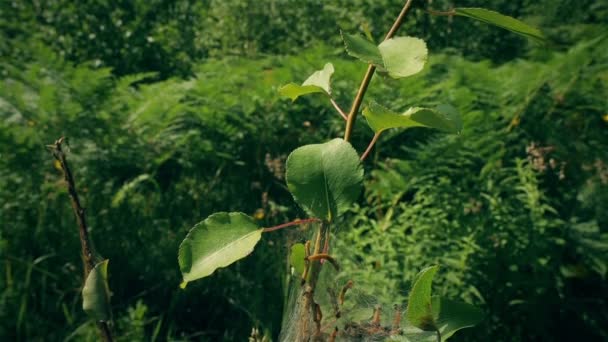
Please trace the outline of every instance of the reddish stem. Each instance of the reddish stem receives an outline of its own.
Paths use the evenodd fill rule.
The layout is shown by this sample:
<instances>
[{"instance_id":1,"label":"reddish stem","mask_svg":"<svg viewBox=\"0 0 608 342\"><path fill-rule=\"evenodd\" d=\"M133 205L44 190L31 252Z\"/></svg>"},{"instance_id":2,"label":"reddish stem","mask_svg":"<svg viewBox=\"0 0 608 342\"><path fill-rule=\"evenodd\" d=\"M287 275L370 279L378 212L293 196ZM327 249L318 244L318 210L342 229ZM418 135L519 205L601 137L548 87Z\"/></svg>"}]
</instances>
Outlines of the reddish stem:
<instances>
[{"instance_id":1,"label":"reddish stem","mask_svg":"<svg viewBox=\"0 0 608 342\"><path fill-rule=\"evenodd\" d=\"M275 226L263 229L263 232L270 232L274 231L293 226L307 223L318 222L322 221L316 218L308 218L310 219L296 220Z\"/></svg>"},{"instance_id":2,"label":"reddish stem","mask_svg":"<svg viewBox=\"0 0 608 342\"><path fill-rule=\"evenodd\" d=\"M376 133L370 142L367 148L360 158L361 161L364 161L367 157L371 151L373 147L377 141L381 133L382 132L377 132L379 133Z\"/></svg>"}]
</instances>

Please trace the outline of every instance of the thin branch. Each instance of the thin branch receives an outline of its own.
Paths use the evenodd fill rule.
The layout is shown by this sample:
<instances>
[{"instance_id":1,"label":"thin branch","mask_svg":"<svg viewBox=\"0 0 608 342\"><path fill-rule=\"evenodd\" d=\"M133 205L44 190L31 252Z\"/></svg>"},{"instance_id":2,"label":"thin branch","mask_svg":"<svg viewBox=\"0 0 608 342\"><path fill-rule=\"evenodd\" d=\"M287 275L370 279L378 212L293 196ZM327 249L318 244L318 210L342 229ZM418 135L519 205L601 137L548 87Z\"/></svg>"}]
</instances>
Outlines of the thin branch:
<instances>
[{"instance_id":1,"label":"thin branch","mask_svg":"<svg viewBox=\"0 0 608 342\"><path fill-rule=\"evenodd\" d=\"M93 253L88 233L88 227L86 221L85 209L81 205L79 197L75 187L73 176L62 148L62 144L66 138L62 137L51 146L52 153L55 158L60 164L67 187L71 202L72 207L78 224L81 246L83 260L85 272L85 276L95 267L95 263L93 259Z\"/></svg>"},{"instance_id":2,"label":"thin branch","mask_svg":"<svg viewBox=\"0 0 608 342\"><path fill-rule=\"evenodd\" d=\"M348 118L344 111L341 108L334 99L330 97L330 101L332 105L333 105L336 110L344 120L347 120Z\"/></svg>"},{"instance_id":3,"label":"thin branch","mask_svg":"<svg viewBox=\"0 0 608 342\"><path fill-rule=\"evenodd\" d=\"M339 265L335 259L331 255L324 253L320 253L318 254L314 254L307 257L308 261L319 260L326 260L330 262L334 267L335 269L339 271Z\"/></svg>"},{"instance_id":4,"label":"thin branch","mask_svg":"<svg viewBox=\"0 0 608 342\"><path fill-rule=\"evenodd\" d=\"M78 225L81 245L81 249L84 267L84 279L87 279L89 273L95 266L94 256L88 233L88 227L86 221L85 209L81 205L71 170L70 169L65 154L62 149L62 144L66 138L62 137L49 146L54 157L60 164L68 190L72 206ZM101 339L105 342L112 342L113 340L109 325L103 321L97 321L97 325Z\"/></svg>"},{"instance_id":5,"label":"thin branch","mask_svg":"<svg viewBox=\"0 0 608 342\"><path fill-rule=\"evenodd\" d=\"M354 282L352 280L348 280L348 281L342 288L339 297L338 301L340 306L343 306L345 299L346 292L354 286Z\"/></svg>"},{"instance_id":6,"label":"thin branch","mask_svg":"<svg viewBox=\"0 0 608 342\"><path fill-rule=\"evenodd\" d=\"M357 93L350 110L347 119L344 138L345 141L349 141L351 137L357 115L365 94L370 83L376 68L374 65L370 64L364 76ZM407 0L399 15L385 37L385 40L392 38L402 23L406 14L410 7L413 0Z\"/></svg>"},{"instance_id":7,"label":"thin branch","mask_svg":"<svg viewBox=\"0 0 608 342\"><path fill-rule=\"evenodd\" d=\"M408 0L405 4L393 25L383 40L387 40L393 37L401 25L412 3L412 0Z\"/></svg>"},{"instance_id":8,"label":"thin branch","mask_svg":"<svg viewBox=\"0 0 608 342\"><path fill-rule=\"evenodd\" d=\"M377 141L381 133L382 132L377 132L379 133L375 133L373 137L365 151L360 158L361 161L364 161L367 157L371 151L373 147Z\"/></svg>"},{"instance_id":9,"label":"thin branch","mask_svg":"<svg viewBox=\"0 0 608 342\"><path fill-rule=\"evenodd\" d=\"M376 68L374 65L370 64L362 81L352 105L349 113L347 119L344 138L345 142L350 140L358 112L364 97L365 93L372 78Z\"/></svg>"},{"instance_id":10,"label":"thin branch","mask_svg":"<svg viewBox=\"0 0 608 342\"><path fill-rule=\"evenodd\" d=\"M293 226L303 224L314 222L318 222L322 221L316 218L308 218L310 219L296 220L268 228L264 228L263 231L265 233L274 231Z\"/></svg>"}]
</instances>

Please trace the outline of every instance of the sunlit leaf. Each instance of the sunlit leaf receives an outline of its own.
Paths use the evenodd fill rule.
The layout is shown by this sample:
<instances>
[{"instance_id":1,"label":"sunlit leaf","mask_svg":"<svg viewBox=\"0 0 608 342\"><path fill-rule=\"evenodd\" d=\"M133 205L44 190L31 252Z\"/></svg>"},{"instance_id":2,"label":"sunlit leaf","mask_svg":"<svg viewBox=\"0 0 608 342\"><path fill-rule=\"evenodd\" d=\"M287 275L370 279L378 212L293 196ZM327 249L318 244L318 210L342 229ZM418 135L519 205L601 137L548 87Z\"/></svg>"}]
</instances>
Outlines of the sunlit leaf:
<instances>
[{"instance_id":1,"label":"sunlit leaf","mask_svg":"<svg viewBox=\"0 0 608 342\"><path fill-rule=\"evenodd\" d=\"M532 39L538 41L544 41L545 37L540 30L521 21L512 17L501 14L497 12L481 8L455 8L454 11L456 15L468 17L474 19L496 26L506 29L515 33Z\"/></svg>"},{"instance_id":2,"label":"sunlit leaf","mask_svg":"<svg viewBox=\"0 0 608 342\"><path fill-rule=\"evenodd\" d=\"M361 191L361 185L363 174L358 155L350 143L338 138L322 144L305 145L293 151L289 156L286 163L286 180L288 187L296 202L306 210L311 216L330 221L342 212L349 208L352 203L357 199Z\"/></svg>"},{"instance_id":3,"label":"sunlit leaf","mask_svg":"<svg viewBox=\"0 0 608 342\"><path fill-rule=\"evenodd\" d=\"M107 280L107 274L108 260L106 259L95 266L88 275L82 290L83 302L83 310L92 318L97 321L111 321L110 292Z\"/></svg>"},{"instance_id":4,"label":"sunlit leaf","mask_svg":"<svg viewBox=\"0 0 608 342\"><path fill-rule=\"evenodd\" d=\"M250 254L260 239L263 229L258 227L252 218L242 213L236 212L232 213L220 212L212 215L192 228L180 245L178 259L183 278L182 288L189 282L210 275L218 268L225 267Z\"/></svg>"},{"instance_id":5,"label":"sunlit leaf","mask_svg":"<svg viewBox=\"0 0 608 342\"><path fill-rule=\"evenodd\" d=\"M456 133L462 129L462 122L458 111L453 107L449 105L440 105L433 109L418 107L412 107L403 113L396 113L389 109L374 102L372 102L363 110L363 114L372 130L377 133L390 128L400 128L423 127L435 128L447 132Z\"/></svg>"},{"instance_id":6,"label":"sunlit leaf","mask_svg":"<svg viewBox=\"0 0 608 342\"><path fill-rule=\"evenodd\" d=\"M390 76L394 78L401 78L413 75L421 71L426 63L428 56L428 50L425 43L422 39L411 37L396 37L382 42L378 47L380 53L382 58L384 67Z\"/></svg>"},{"instance_id":7,"label":"sunlit leaf","mask_svg":"<svg viewBox=\"0 0 608 342\"><path fill-rule=\"evenodd\" d=\"M305 265L305 247L303 243L298 243L291 246L291 250L289 259L290 263L294 270L297 275L301 275L304 273Z\"/></svg>"},{"instance_id":8,"label":"sunlit leaf","mask_svg":"<svg viewBox=\"0 0 608 342\"><path fill-rule=\"evenodd\" d=\"M334 68L331 63L327 63L322 70L315 71L313 74L300 85L294 83L290 83L280 88L279 92L282 96L289 97L293 102L300 96L312 93L324 93L328 95L331 94L330 80L332 75L334 72Z\"/></svg>"},{"instance_id":9,"label":"sunlit leaf","mask_svg":"<svg viewBox=\"0 0 608 342\"><path fill-rule=\"evenodd\" d=\"M397 37L386 40L377 46L373 43L358 35L350 35L342 32L342 37L348 54L366 63L371 64L377 67L380 72L387 72L392 78L401 78L413 75L421 71L426 63L428 56L428 52L426 44L423 40L412 37Z\"/></svg>"},{"instance_id":10,"label":"sunlit leaf","mask_svg":"<svg viewBox=\"0 0 608 342\"><path fill-rule=\"evenodd\" d=\"M407 321L417 328L427 331L436 330L436 326L431 299L431 292L432 280L438 269L438 266L431 266L423 270L416 276L415 281L409 294L406 315Z\"/></svg>"}]
</instances>

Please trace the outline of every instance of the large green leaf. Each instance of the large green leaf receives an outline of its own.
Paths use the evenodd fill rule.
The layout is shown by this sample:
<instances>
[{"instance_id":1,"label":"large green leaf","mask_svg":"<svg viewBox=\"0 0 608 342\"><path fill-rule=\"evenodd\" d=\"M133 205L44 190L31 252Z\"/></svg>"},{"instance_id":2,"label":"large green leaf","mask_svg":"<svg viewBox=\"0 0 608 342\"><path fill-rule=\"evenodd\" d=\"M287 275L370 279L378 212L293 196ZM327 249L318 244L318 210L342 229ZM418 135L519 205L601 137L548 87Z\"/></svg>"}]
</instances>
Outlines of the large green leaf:
<instances>
[{"instance_id":1,"label":"large green leaf","mask_svg":"<svg viewBox=\"0 0 608 342\"><path fill-rule=\"evenodd\" d=\"M372 101L362 112L372 130L377 133L387 129L394 128L428 127L454 133L459 132L462 128L462 122L459 113L454 107L447 105L442 105L438 106L434 109L418 107L413 107L401 114L395 112Z\"/></svg>"},{"instance_id":2,"label":"large green leaf","mask_svg":"<svg viewBox=\"0 0 608 342\"><path fill-rule=\"evenodd\" d=\"M258 227L252 218L242 213L235 212L231 213L221 212L213 214L193 227L180 245L178 259L183 278L182 288L186 286L188 282L211 275L218 268L225 267L250 254L260 239L263 229Z\"/></svg>"},{"instance_id":3,"label":"large green leaf","mask_svg":"<svg viewBox=\"0 0 608 342\"><path fill-rule=\"evenodd\" d=\"M468 17L474 19L493 25L503 28L523 36L539 41L543 41L546 39L540 30L512 17L501 14L497 12L481 8L455 8L454 11L456 15Z\"/></svg>"},{"instance_id":4,"label":"large green leaf","mask_svg":"<svg viewBox=\"0 0 608 342\"><path fill-rule=\"evenodd\" d=\"M483 317L482 311L474 306L466 303L441 298L437 296L432 296L432 307L435 323L440 332L442 341L446 340L450 337L457 331L464 328L471 327L479 323Z\"/></svg>"},{"instance_id":5,"label":"large green leaf","mask_svg":"<svg viewBox=\"0 0 608 342\"><path fill-rule=\"evenodd\" d=\"M83 302L83 310L92 318L97 321L111 321L110 292L107 280L107 272L108 260L106 259L96 265L89 273L82 290Z\"/></svg>"},{"instance_id":6,"label":"large green leaf","mask_svg":"<svg viewBox=\"0 0 608 342\"><path fill-rule=\"evenodd\" d=\"M331 94L330 80L332 75L334 72L334 68L331 63L327 63L322 70L317 70L307 79L300 86L294 83L290 83L280 88L279 92L282 96L289 97L293 102L300 96L312 93L324 93L328 95Z\"/></svg>"},{"instance_id":7,"label":"large green leaf","mask_svg":"<svg viewBox=\"0 0 608 342\"><path fill-rule=\"evenodd\" d=\"M422 39L411 37L396 37L382 42L378 47L380 54L381 54L384 67L390 76L394 78L401 78L413 75L421 71L426 63L428 56L428 50L426 44Z\"/></svg>"},{"instance_id":8,"label":"large green leaf","mask_svg":"<svg viewBox=\"0 0 608 342\"><path fill-rule=\"evenodd\" d=\"M409 294L406 315L407 321L417 328L427 331L437 330L431 299L431 287L433 278L438 269L438 266L431 266L423 270L416 276L415 281Z\"/></svg>"},{"instance_id":9,"label":"large green leaf","mask_svg":"<svg viewBox=\"0 0 608 342\"><path fill-rule=\"evenodd\" d=\"M366 63L374 65L381 68L384 68L384 63L380 51L377 46L373 43L364 38L359 35L352 35L341 32L342 36L345 46L347 53L351 56L361 60Z\"/></svg>"},{"instance_id":10,"label":"large green leaf","mask_svg":"<svg viewBox=\"0 0 608 342\"><path fill-rule=\"evenodd\" d=\"M342 212L349 208L359 195L361 191L361 185L363 174L358 155L350 144L342 139L337 138L322 144L315 144L303 146L293 151L289 156L286 163L286 180L288 187L296 202L306 210L311 216L330 221Z\"/></svg>"}]
</instances>

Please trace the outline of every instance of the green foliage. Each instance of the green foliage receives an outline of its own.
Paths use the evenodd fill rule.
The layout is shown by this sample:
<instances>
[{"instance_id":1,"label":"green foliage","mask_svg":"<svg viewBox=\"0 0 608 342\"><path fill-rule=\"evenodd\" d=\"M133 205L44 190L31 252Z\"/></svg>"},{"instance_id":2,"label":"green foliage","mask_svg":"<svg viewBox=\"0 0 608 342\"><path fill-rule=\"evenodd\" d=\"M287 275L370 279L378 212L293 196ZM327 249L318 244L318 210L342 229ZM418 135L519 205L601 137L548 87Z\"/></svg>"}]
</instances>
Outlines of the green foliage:
<instances>
[{"instance_id":1,"label":"green foliage","mask_svg":"<svg viewBox=\"0 0 608 342\"><path fill-rule=\"evenodd\" d=\"M413 285L408 297L408 304L405 316L407 323L423 331L417 331L406 326L406 337L413 340L444 341L451 337L455 332L464 328L472 327L479 323L483 317L483 312L470 304L454 301L431 295L432 291L431 285L438 268L437 266L431 266L418 273L414 279ZM424 331L431 331L432 333L425 333Z\"/></svg>"},{"instance_id":2,"label":"green foliage","mask_svg":"<svg viewBox=\"0 0 608 342\"><path fill-rule=\"evenodd\" d=\"M519 20L513 18L496 12L481 8L455 8L454 11L455 15L463 16L478 20L486 23L500 27L521 35L541 42L545 40L545 38L541 31L534 27L528 25Z\"/></svg>"},{"instance_id":3,"label":"green foliage","mask_svg":"<svg viewBox=\"0 0 608 342\"><path fill-rule=\"evenodd\" d=\"M85 281L82 291L83 302L82 305L83 310L92 318L96 321L103 321L107 322L111 321L110 291L108 285L108 276L107 274L108 260L104 260L96 265L89 273Z\"/></svg>"},{"instance_id":4,"label":"green foliage","mask_svg":"<svg viewBox=\"0 0 608 342\"><path fill-rule=\"evenodd\" d=\"M289 258L291 267L293 267L295 274L300 275L304 273L305 265L305 248L304 244L298 243L291 246Z\"/></svg>"},{"instance_id":5,"label":"green foliage","mask_svg":"<svg viewBox=\"0 0 608 342\"><path fill-rule=\"evenodd\" d=\"M401 78L410 76L420 72L423 68L428 57L428 51L425 42L421 39L410 37L397 37L386 40L379 44L378 46L357 35L351 35L342 33L342 35L347 53L352 56L359 59L364 62L376 66L382 72L386 72L393 78Z\"/></svg>"},{"instance_id":6,"label":"green foliage","mask_svg":"<svg viewBox=\"0 0 608 342\"><path fill-rule=\"evenodd\" d=\"M252 218L242 213L226 213L220 212L210 216L193 227L180 245L178 259L184 282L180 285L183 289L188 282L211 275L216 269L227 266L250 254L261 238L263 228L259 228Z\"/></svg>"},{"instance_id":7,"label":"green foliage","mask_svg":"<svg viewBox=\"0 0 608 342\"><path fill-rule=\"evenodd\" d=\"M464 328L473 327L483 320L483 312L479 309L469 304L450 300L436 296L432 296L432 305L435 324L440 332L441 341L444 341L453 336L455 332Z\"/></svg>"},{"instance_id":8,"label":"green foliage","mask_svg":"<svg viewBox=\"0 0 608 342\"><path fill-rule=\"evenodd\" d=\"M431 288L433 279L438 269L438 266L431 266L421 271L416 277L408 297L408 302L406 314L406 319L413 325L423 330L428 330L433 331L437 330L433 315L433 309L431 301Z\"/></svg>"},{"instance_id":9,"label":"green foliage","mask_svg":"<svg viewBox=\"0 0 608 342\"><path fill-rule=\"evenodd\" d=\"M459 114L457 110L451 106L447 105L440 105L435 109L416 107L410 108L402 114L396 113L372 101L362 112L372 130L377 133L381 132L387 129L394 128L428 127L439 129L443 131L455 133L459 132L462 128L462 122Z\"/></svg>"},{"instance_id":10,"label":"green foliage","mask_svg":"<svg viewBox=\"0 0 608 342\"><path fill-rule=\"evenodd\" d=\"M377 46L373 43L367 40L359 35L353 35L342 32L342 39L343 39L346 51L349 55L358 59L368 64L372 64L382 69L383 69L384 65L381 53Z\"/></svg>"},{"instance_id":11,"label":"green foliage","mask_svg":"<svg viewBox=\"0 0 608 342\"><path fill-rule=\"evenodd\" d=\"M602 265L606 265L605 240L606 219L600 219L595 202L604 196L597 192L588 192L589 187L605 189L600 180L605 158L605 101L597 95L606 91L606 38L601 38L575 46L566 54L555 54L542 61L520 61L496 67L488 63L473 63L445 56L430 59L429 71L419 75L429 83L403 85L410 95L410 102L438 103L445 93L463 114L464 128L459 136L428 136L414 130L387 135L388 143L374 156L380 167L365 184L367 209L359 207L344 225L351 228L342 231L338 249L344 272L382 301L399 303L406 298L394 296L395 288L403 291L411 286L417 271L430 263L445 265L437 276L439 295L463 300L481 306L486 317L475 329L457 334L452 338L470 341L500 340L504 335L514 340L539 339L579 339L581 333L589 340L604 338L607 333L600 323L605 317L606 302L598 299L583 305L585 298L598 298L607 289ZM395 146L415 144L416 148L389 148ZM592 235L597 243L589 244ZM575 333L567 327L577 326Z\"/></svg>"},{"instance_id":12,"label":"green foliage","mask_svg":"<svg viewBox=\"0 0 608 342\"><path fill-rule=\"evenodd\" d=\"M45 146L62 135L68 136L72 164L87 213L97 247L112 260L111 288L118 340L245 340L255 324L277 336L282 304L282 286L276 275L284 271L284 251L301 233L280 234L274 241L261 240L251 257L179 290L180 277L174 253L196 217L205 217L218 210L243 211L267 227L301 214L283 184L285 156L296 147L342 134L342 121L328 107L324 96L302 98L292 105L278 99L277 86L300 78L329 60L337 67L331 93L338 103L347 105L365 66L351 64L332 48L342 44L337 30L381 38L403 1L292 2L251 1L126 1L112 3L59 1L1 3L0 38L0 246L0 340L97 340L95 327L82 310L79 248L71 208ZM440 136L417 130L384 132L385 143L368 158L379 167L364 184L365 198L336 223L341 265L376 302L401 303L417 271L430 264L444 265L436 280L438 294L474 303L483 309L486 319L475 328L455 335L452 340L483 341L518 340L606 340L606 240L608 188L606 180L606 39L578 45L606 29L607 4L593 0L489 1L483 5L540 27L561 54L535 48L525 39L475 21L429 16L425 9L450 10L449 0L416 1L403 30L410 35L424 38L433 54L422 72L395 85L391 79L375 78L368 97L394 109L451 102L463 115L466 129L458 136ZM370 140L361 121L351 144L360 149ZM479 1L461 0L457 6L474 7ZM362 310L369 319L372 310Z\"/></svg>"},{"instance_id":13,"label":"green foliage","mask_svg":"<svg viewBox=\"0 0 608 342\"><path fill-rule=\"evenodd\" d=\"M313 217L325 220L331 221L350 208L353 202L356 201L361 192L361 184L363 177L363 173L357 153L350 144L341 139L337 138L326 143L306 145L294 150L289 156L286 163L286 172L285 176L287 185L295 200L299 204Z\"/></svg>"},{"instance_id":14,"label":"green foliage","mask_svg":"<svg viewBox=\"0 0 608 342\"><path fill-rule=\"evenodd\" d=\"M299 86L293 83L287 84L279 89L279 93L283 96L287 97L294 101L300 96L312 93L324 93L327 95L331 95L330 82L331 75L334 73L334 68L331 63L327 63L323 69L315 72Z\"/></svg>"},{"instance_id":15,"label":"green foliage","mask_svg":"<svg viewBox=\"0 0 608 342\"><path fill-rule=\"evenodd\" d=\"M397 78L407 77L416 74L422 70L428 58L428 51L424 40L412 37L396 37L384 41L378 45L378 49L382 57L384 67L387 71L390 77Z\"/></svg>"}]
</instances>

